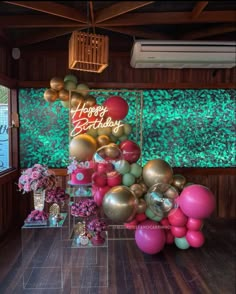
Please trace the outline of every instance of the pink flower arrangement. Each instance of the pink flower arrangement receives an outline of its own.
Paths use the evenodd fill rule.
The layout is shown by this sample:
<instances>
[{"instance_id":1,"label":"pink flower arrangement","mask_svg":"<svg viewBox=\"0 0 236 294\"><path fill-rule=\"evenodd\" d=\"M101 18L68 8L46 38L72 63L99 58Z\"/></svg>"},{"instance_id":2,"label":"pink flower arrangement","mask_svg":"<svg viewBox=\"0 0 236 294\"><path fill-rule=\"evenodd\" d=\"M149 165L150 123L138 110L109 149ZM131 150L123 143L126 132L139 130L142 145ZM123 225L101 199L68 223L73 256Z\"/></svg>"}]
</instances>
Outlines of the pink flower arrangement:
<instances>
[{"instance_id":1,"label":"pink flower arrangement","mask_svg":"<svg viewBox=\"0 0 236 294\"><path fill-rule=\"evenodd\" d=\"M91 215L95 215L97 212L97 208L98 208L94 200L90 199L83 199L85 200L81 200L78 202L74 202L71 206L71 215L77 217L90 217Z\"/></svg>"},{"instance_id":2,"label":"pink flower arrangement","mask_svg":"<svg viewBox=\"0 0 236 294\"><path fill-rule=\"evenodd\" d=\"M23 171L18 181L18 187L20 191L23 191L23 194L27 192L34 191L41 191L47 189L51 189L55 187L56 183L56 177L54 173L50 170L49 170L47 166L44 166L40 164L35 164L34 166Z\"/></svg>"},{"instance_id":3,"label":"pink flower arrangement","mask_svg":"<svg viewBox=\"0 0 236 294\"><path fill-rule=\"evenodd\" d=\"M88 225L88 230L92 231L93 232L101 232L106 230L107 228L107 224L102 220L98 218L94 218L96 219L91 220Z\"/></svg>"},{"instance_id":4,"label":"pink flower arrangement","mask_svg":"<svg viewBox=\"0 0 236 294\"><path fill-rule=\"evenodd\" d=\"M64 189L60 187L56 187L56 188L49 190L46 191L46 199L45 199L47 203L51 203L53 202L58 203L63 202L69 198L69 194L66 193Z\"/></svg>"}]
</instances>

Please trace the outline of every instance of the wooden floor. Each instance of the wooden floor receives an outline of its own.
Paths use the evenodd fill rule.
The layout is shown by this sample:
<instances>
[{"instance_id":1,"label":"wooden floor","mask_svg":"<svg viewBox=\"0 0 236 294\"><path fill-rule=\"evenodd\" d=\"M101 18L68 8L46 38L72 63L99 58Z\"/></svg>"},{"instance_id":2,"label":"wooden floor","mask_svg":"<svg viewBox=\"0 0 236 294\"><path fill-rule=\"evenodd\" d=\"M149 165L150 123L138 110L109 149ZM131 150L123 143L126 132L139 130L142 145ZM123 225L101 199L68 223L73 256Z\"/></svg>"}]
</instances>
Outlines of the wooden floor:
<instances>
[{"instance_id":1,"label":"wooden floor","mask_svg":"<svg viewBox=\"0 0 236 294\"><path fill-rule=\"evenodd\" d=\"M235 228L236 220L208 220L203 229L206 239L206 243L202 248L196 249L181 250L173 245L165 246L163 252L153 256L142 253L136 246L134 240L110 240L108 248L109 256L108 264L109 268L108 272L109 276L108 287L78 288L73 288L65 269L59 268L64 271L63 278L63 289L23 289L23 276L24 272L22 268L21 234L20 230L10 234L0 245L0 294L24 293L33 294L42 293L46 294L67 293L95 294L97 293L128 294L136 293L140 294L173 293L198 293L231 294L235 293L235 253L236 243ZM83 284L78 275L75 279L76 286ZM37 257L43 260L45 252L41 251L41 255ZM51 258L55 258L58 263L58 257L55 253ZM36 284L39 276L35 274L34 278ZM95 280L99 280L102 276L96 275ZM47 275L43 270L41 274ZM87 275L82 279L88 279ZM38 235L37 238L43 238ZM58 279L61 278L59 273Z\"/></svg>"}]
</instances>

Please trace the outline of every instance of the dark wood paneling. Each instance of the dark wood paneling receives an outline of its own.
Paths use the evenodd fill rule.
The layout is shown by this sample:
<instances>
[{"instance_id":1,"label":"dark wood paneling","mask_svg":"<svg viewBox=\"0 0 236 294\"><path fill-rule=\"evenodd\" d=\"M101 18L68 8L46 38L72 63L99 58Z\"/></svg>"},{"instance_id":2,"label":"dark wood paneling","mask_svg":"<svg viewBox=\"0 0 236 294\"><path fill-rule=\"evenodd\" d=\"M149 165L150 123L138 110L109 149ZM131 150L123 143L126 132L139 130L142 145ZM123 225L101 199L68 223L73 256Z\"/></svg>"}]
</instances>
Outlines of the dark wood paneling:
<instances>
[{"instance_id":1,"label":"dark wood paneling","mask_svg":"<svg viewBox=\"0 0 236 294\"><path fill-rule=\"evenodd\" d=\"M130 52L116 53L110 53L109 60L109 66L104 72L99 74L76 71L72 71L68 69L68 52L64 51L51 52L43 51L34 52L24 51L19 63L19 70L18 74L19 80L19 86L23 86L28 87L38 85L33 83L37 82L39 87L43 85L49 87L49 81L54 76L59 76L64 77L67 73L72 73L76 75L80 83L87 83L96 88L100 88L107 83L114 86L117 82L124 88L127 84L132 84L137 87L138 84L142 84L142 88L146 88L146 86L154 88L164 88L168 87L175 88L182 88L182 84L186 88L200 88L204 87L211 88L222 86L231 87L235 87L236 77L236 69L181 69L133 69L130 65Z\"/></svg>"}]
</instances>

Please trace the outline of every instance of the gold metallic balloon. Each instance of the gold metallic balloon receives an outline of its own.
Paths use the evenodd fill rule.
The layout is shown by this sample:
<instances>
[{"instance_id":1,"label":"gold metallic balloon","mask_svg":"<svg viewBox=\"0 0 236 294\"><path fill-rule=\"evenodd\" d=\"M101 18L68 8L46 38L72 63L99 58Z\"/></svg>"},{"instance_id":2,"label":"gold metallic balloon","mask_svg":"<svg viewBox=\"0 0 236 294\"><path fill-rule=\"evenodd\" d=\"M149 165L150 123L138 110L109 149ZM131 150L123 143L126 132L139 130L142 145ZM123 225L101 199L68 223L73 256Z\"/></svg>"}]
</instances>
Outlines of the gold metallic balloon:
<instances>
[{"instance_id":1,"label":"gold metallic balloon","mask_svg":"<svg viewBox=\"0 0 236 294\"><path fill-rule=\"evenodd\" d=\"M118 159L120 157L121 153L121 152L117 145L112 143L108 145L105 148L105 154L106 156L111 158L114 159Z\"/></svg>"},{"instance_id":2,"label":"gold metallic balloon","mask_svg":"<svg viewBox=\"0 0 236 294\"><path fill-rule=\"evenodd\" d=\"M86 133L91 136L95 138L97 137L97 129L92 128L90 129L86 132Z\"/></svg>"},{"instance_id":3,"label":"gold metallic balloon","mask_svg":"<svg viewBox=\"0 0 236 294\"><path fill-rule=\"evenodd\" d=\"M143 179L145 183L148 187L150 187L157 183L170 183L172 182L173 172L171 166L165 161L161 159L155 159L147 162L143 169Z\"/></svg>"},{"instance_id":4,"label":"gold metallic balloon","mask_svg":"<svg viewBox=\"0 0 236 294\"><path fill-rule=\"evenodd\" d=\"M76 136L70 141L69 148L69 152L71 157L75 157L78 161L84 161L91 160L93 156L93 155L96 151L97 147L97 143L95 139L91 136L87 134L80 134Z\"/></svg>"},{"instance_id":5,"label":"gold metallic balloon","mask_svg":"<svg viewBox=\"0 0 236 294\"><path fill-rule=\"evenodd\" d=\"M109 144L110 142L110 138L108 136L104 135L101 135L97 137L98 148L99 147L104 146Z\"/></svg>"},{"instance_id":6,"label":"gold metallic balloon","mask_svg":"<svg viewBox=\"0 0 236 294\"><path fill-rule=\"evenodd\" d=\"M55 90L58 91L62 90L64 86L64 82L62 78L58 77L55 77L51 79L50 82L50 87Z\"/></svg>"},{"instance_id":7,"label":"gold metallic balloon","mask_svg":"<svg viewBox=\"0 0 236 294\"><path fill-rule=\"evenodd\" d=\"M85 100L83 96L79 93L75 92L72 92L71 95L71 106L74 107L78 107L76 106L80 105L80 109L82 107L85 102Z\"/></svg>"},{"instance_id":8,"label":"gold metallic balloon","mask_svg":"<svg viewBox=\"0 0 236 294\"><path fill-rule=\"evenodd\" d=\"M148 187L144 184L146 183L140 182L139 184L141 187L143 191L143 193L146 193L148 191Z\"/></svg>"},{"instance_id":9,"label":"gold metallic balloon","mask_svg":"<svg viewBox=\"0 0 236 294\"><path fill-rule=\"evenodd\" d=\"M173 177L172 187L173 186L177 188L177 189L182 190L184 186L186 183L186 179L183 175L177 174L176 173Z\"/></svg>"},{"instance_id":10,"label":"gold metallic balloon","mask_svg":"<svg viewBox=\"0 0 236 294\"><path fill-rule=\"evenodd\" d=\"M138 205L138 200L134 194L128 187L124 186L115 186L110 189L105 195L103 199L103 204L102 204L104 212L109 219L119 222L129 222L133 219L136 214Z\"/></svg>"},{"instance_id":11,"label":"gold metallic balloon","mask_svg":"<svg viewBox=\"0 0 236 294\"><path fill-rule=\"evenodd\" d=\"M143 199L139 199L137 210L137 213L144 213L146 211L147 207L146 201Z\"/></svg>"},{"instance_id":12,"label":"gold metallic balloon","mask_svg":"<svg viewBox=\"0 0 236 294\"><path fill-rule=\"evenodd\" d=\"M58 92L56 90L49 88L51 89L47 89L44 93L44 99L49 102L54 102L56 100L58 96Z\"/></svg>"},{"instance_id":13,"label":"gold metallic balloon","mask_svg":"<svg viewBox=\"0 0 236 294\"><path fill-rule=\"evenodd\" d=\"M98 135L108 135L108 137L111 133L112 129L111 127L107 127L103 128L98 128Z\"/></svg>"},{"instance_id":14,"label":"gold metallic balloon","mask_svg":"<svg viewBox=\"0 0 236 294\"><path fill-rule=\"evenodd\" d=\"M88 95L85 100L85 107L90 108L88 107L93 107L96 103L96 98L94 96L90 95Z\"/></svg>"},{"instance_id":15,"label":"gold metallic balloon","mask_svg":"<svg viewBox=\"0 0 236 294\"><path fill-rule=\"evenodd\" d=\"M170 199L174 199L178 197L179 195L178 190L176 188L169 184L161 183L157 183L159 184L156 184L152 187L149 189L154 189L159 193L163 195L163 197L170 198Z\"/></svg>"},{"instance_id":16,"label":"gold metallic balloon","mask_svg":"<svg viewBox=\"0 0 236 294\"><path fill-rule=\"evenodd\" d=\"M59 95L58 95L60 100L63 101L69 101L69 93L66 89L62 89L59 91Z\"/></svg>"},{"instance_id":17,"label":"gold metallic balloon","mask_svg":"<svg viewBox=\"0 0 236 294\"><path fill-rule=\"evenodd\" d=\"M130 190L134 193L137 198L139 198L143 196L144 194L144 192L142 186L139 184L134 184L130 186Z\"/></svg>"}]
</instances>

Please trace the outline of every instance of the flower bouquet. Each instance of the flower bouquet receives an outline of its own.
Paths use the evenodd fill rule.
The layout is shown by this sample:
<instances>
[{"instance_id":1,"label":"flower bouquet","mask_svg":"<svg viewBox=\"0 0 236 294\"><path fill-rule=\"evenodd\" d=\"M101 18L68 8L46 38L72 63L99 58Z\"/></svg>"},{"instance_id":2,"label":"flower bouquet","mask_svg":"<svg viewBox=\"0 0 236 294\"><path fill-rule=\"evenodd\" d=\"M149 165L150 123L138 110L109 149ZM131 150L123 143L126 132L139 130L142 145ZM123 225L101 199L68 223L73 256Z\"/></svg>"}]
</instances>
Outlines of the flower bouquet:
<instances>
[{"instance_id":1,"label":"flower bouquet","mask_svg":"<svg viewBox=\"0 0 236 294\"><path fill-rule=\"evenodd\" d=\"M87 227L90 232L94 232L94 235L91 241L93 245L102 245L105 241L105 239L102 235L101 237L101 232L106 231L107 227L107 224L102 220L98 218L95 218L89 222Z\"/></svg>"},{"instance_id":2,"label":"flower bouquet","mask_svg":"<svg viewBox=\"0 0 236 294\"><path fill-rule=\"evenodd\" d=\"M54 173L47 168L49 167L39 164L35 164L34 166L23 171L20 177L18 182L18 186L19 190L23 192L23 194L27 192L34 191L42 191L46 189L52 189L56 184L56 177Z\"/></svg>"}]
</instances>

